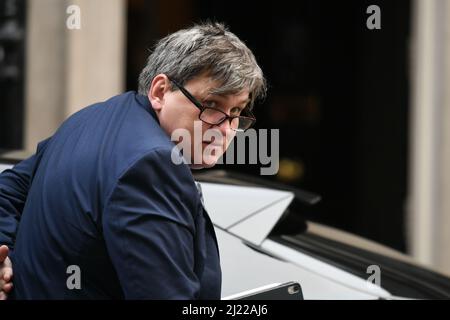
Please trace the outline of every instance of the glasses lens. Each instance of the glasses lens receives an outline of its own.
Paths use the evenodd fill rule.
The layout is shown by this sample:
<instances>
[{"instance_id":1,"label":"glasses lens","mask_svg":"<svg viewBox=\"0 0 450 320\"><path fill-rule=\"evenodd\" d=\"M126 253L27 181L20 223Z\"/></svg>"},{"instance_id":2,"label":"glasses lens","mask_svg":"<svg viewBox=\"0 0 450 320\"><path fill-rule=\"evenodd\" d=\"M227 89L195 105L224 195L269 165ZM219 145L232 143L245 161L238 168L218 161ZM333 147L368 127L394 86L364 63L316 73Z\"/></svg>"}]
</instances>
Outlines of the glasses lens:
<instances>
[{"instance_id":1,"label":"glasses lens","mask_svg":"<svg viewBox=\"0 0 450 320\"><path fill-rule=\"evenodd\" d=\"M226 117L226 114L225 114L218 110L211 108L204 108L204 109L200 116L200 119L210 124L218 124L222 122Z\"/></svg>"},{"instance_id":2,"label":"glasses lens","mask_svg":"<svg viewBox=\"0 0 450 320\"><path fill-rule=\"evenodd\" d=\"M236 129L240 131L244 131L252 126L252 125L254 121L252 119L245 117L240 117L233 119L238 121L238 122L235 128L232 124L232 128L235 129Z\"/></svg>"},{"instance_id":3,"label":"glasses lens","mask_svg":"<svg viewBox=\"0 0 450 320\"><path fill-rule=\"evenodd\" d=\"M200 120L212 125L219 124L223 122L227 117L227 115L221 111L211 108L204 108L200 115ZM236 117L231 119L230 124L231 129L238 131L244 131L252 126L254 122L253 118L245 117Z\"/></svg>"}]
</instances>

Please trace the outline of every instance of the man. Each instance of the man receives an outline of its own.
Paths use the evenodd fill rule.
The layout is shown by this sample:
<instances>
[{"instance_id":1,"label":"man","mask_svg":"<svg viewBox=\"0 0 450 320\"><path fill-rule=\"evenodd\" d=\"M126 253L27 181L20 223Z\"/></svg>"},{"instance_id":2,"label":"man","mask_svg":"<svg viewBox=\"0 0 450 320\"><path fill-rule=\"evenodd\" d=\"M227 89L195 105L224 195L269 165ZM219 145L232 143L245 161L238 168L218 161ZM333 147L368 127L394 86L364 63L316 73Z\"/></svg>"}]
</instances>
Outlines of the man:
<instances>
[{"instance_id":1,"label":"man","mask_svg":"<svg viewBox=\"0 0 450 320\"><path fill-rule=\"evenodd\" d=\"M0 246L0 300L4 300L7 298L7 294L12 290L13 285L11 281L13 273L12 270L12 265L10 259L8 258L9 248L6 245Z\"/></svg>"},{"instance_id":2,"label":"man","mask_svg":"<svg viewBox=\"0 0 450 320\"><path fill-rule=\"evenodd\" d=\"M4 278L0 284L4 295L9 292L12 298L23 299L220 299L221 277L218 249L212 224L202 205L198 190L188 165L195 169L214 165L231 141L235 132L247 129L254 121L251 109L255 100L265 94L265 80L252 52L220 23L206 23L179 31L164 38L157 43L139 78L139 94L129 92L83 109L66 120L53 136L39 144L35 155L0 175L0 243L9 247L14 275L14 289L11 290L11 265L4 252L2 257ZM174 144L190 138L190 149L174 150ZM202 137L195 136L199 124Z\"/></svg>"}]
</instances>

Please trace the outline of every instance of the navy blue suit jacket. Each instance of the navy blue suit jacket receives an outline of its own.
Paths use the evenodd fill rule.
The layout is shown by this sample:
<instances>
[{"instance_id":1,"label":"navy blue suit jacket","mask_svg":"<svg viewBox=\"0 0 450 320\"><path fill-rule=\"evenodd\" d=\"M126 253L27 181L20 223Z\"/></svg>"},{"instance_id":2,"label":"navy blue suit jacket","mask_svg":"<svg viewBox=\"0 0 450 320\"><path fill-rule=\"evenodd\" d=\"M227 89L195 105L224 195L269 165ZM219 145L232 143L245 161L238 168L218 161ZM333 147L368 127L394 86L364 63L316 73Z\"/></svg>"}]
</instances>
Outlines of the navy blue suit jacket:
<instances>
[{"instance_id":1,"label":"navy blue suit jacket","mask_svg":"<svg viewBox=\"0 0 450 320\"><path fill-rule=\"evenodd\" d=\"M35 155L0 175L0 244L11 246L14 275L14 299L220 299L221 275L217 243L212 223L202 205L191 171L186 164L176 165L170 160L174 144L161 128L147 97L129 92L83 109L66 120L53 136L39 144ZM80 270L81 289L73 288L77 278L72 277L78 273L71 265Z\"/></svg>"}]
</instances>

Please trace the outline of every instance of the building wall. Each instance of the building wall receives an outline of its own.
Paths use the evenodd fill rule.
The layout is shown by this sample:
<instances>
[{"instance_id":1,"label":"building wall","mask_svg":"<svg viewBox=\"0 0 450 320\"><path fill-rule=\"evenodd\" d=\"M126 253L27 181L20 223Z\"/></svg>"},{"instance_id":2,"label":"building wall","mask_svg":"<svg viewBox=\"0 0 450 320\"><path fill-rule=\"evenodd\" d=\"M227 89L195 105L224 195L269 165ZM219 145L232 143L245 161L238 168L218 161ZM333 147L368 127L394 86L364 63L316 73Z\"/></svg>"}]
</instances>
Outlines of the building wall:
<instances>
[{"instance_id":1,"label":"building wall","mask_svg":"<svg viewBox=\"0 0 450 320\"><path fill-rule=\"evenodd\" d=\"M26 91L25 148L30 151L35 149L37 143L51 135L64 119L78 110L92 103L103 100L120 93L124 90L126 7L126 0L73 0L69 1L53 0L40 0L38 1L28 1L28 13L26 63ZM75 4L80 10L80 29L69 29L66 21L73 19L73 11L67 12L68 7Z\"/></svg>"},{"instance_id":2,"label":"building wall","mask_svg":"<svg viewBox=\"0 0 450 320\"><path fill-rule=\"evenodd\" d=\"M410 139L411 160L410 175L410 200L408 204L408 210L410 254L421 262L450 276L450 118L450 92L448 88L450 77L450 23L449 16L450 0L423 1L416 0L413 13L413 40L411 48L411 64L412 86L411 95L412 105Z\"/></svg>"}]
</instances>

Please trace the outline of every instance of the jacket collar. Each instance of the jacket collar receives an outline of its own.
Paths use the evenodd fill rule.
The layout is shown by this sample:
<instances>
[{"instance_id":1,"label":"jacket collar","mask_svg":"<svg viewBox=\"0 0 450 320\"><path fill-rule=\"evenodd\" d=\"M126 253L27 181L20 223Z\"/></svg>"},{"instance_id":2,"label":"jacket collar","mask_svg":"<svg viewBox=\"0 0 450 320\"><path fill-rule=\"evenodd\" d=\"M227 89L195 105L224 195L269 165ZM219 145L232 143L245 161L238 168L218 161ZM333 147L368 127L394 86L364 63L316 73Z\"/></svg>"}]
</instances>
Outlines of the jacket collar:
<instances>
[{"instance_id":1,"label":"jacket collar","mask_svg":"<svg viewBox=\"0 0 450 320\"><path fill-rule=\"evenodd\" d=\"M158 124L160 124L159 120L147 96L141 95L143 94L136 93L135 96L135 98L139 105L141 107L145 110L150 113L152 117L156 120Z\"/></svg>"}]
</instances>

